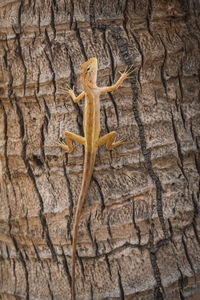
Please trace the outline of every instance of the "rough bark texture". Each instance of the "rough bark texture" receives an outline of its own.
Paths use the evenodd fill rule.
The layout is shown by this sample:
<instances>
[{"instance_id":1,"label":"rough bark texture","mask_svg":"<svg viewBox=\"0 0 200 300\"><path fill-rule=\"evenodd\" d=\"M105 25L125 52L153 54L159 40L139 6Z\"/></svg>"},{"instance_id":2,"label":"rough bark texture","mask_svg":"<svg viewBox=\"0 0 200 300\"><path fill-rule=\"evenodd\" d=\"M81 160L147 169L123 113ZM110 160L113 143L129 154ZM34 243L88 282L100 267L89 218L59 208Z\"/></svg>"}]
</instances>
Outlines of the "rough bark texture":
<instances>
[{"instance_id":1,"label":"rough bark texture","mask_svg":"<svg viewBox=\"0 0 200 300\"><path fill-rule=\"evenodd\" d=\"M90 57L97 56L99 63L98 86L108 85L118 78L117 73L132 63L139 66L135 75L114 93L103 96L101 100L101 135L116 129L119 137L128 136L129 143L117 149L116 153L111 153L103 147L99 148L93 177L80 221L77 250L76 283L77 299L130 299L200 299L200 220L199 216L200 170L199 152L200 146L200 99L199 92L200 70L199 66L200 56L199 23L200 5L198 0L185 1L127 0L121 1L101 0L48 0L21 1L1 0L0 5L0 170L1 195L0 216L0 299L70 299L71 271L71 244L73 216L80 190L83 168L83 148L78 144L72 154L64 156L60 149L52 147L57 139L68 130L82 135L82 111L84 103L75 104L59 90L67 83L75 87L76 93L81 91L79 77L81 64Z\"/></svg>"}]
</instances>

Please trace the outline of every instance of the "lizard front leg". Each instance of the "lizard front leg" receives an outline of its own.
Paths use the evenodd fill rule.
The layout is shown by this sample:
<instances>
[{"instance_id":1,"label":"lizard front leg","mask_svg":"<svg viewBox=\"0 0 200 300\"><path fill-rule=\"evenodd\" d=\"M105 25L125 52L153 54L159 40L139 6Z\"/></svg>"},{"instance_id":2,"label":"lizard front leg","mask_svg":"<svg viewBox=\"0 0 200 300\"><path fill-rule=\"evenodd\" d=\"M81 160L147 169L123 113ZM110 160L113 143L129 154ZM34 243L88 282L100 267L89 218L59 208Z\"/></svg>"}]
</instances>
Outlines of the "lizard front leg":
<instances>
[{"instance_id":1,"label":"lizard front leg","mask_svg":"<svg viewBox=\"0 0 200 300\"><path fill-rule=\"evenodd\" d=\"M67 84L67 89L61 88L60 91L68 94L67 99L70 95L71 97L75 103L77 103L85 96L85 92L83 92L85 91L81 92L77 97L74 92L74 87L72 90Z\"/></svg>"},{"instance_id":2,"label":"lizard front leg","mask_svg":"<svg viewBox=\"0 0 200 300\"><path fill-rule=\"evenodd\" d=\"M118 89L119 87L125 79L129 77L129 76L135 69L132 65L130 68L125 71L121 75L117 82L113 85L112 86L104 87L99 88L100 92L101 93L112 92Z\"/></svg>"},{"instance_id":3,"label":"lizard front leg","mask_svg":"<svg viewBox=\"0 0 200 300\"><path fill-rule=\"evenodd\" d=\"M59 141L57 144L57 146L61 148L68 153L71 153L73 151L73 147L71 139L72 140L73 140L80 144L85 145L85 138L81 136L75 134L67 131L66 133L65 131L65 139L66 143Z\"/></svg>"},{"instance_id":4,"label":"lizard front leg","mask_svg":"<svg viewBox=\"0 0 200 300\"><path fill-rule=\"evenodd\" d=\"M106 144L106 148L109 150L114 150L114 148L124 143L125 139L123 138L118 141L115 142L115 138L117 134L115 131L113 131L109 133L100 138L99 139L97 143L98 146L102 146L100 145Z\"/></svg>"},{"instance_id":5,"label":"lizard front leg","mask_svg":"<svg viewBox=\"0 0 200 300\"><path fill-rule=\"evenodd\" d=\"M75 96L74 91L73 89L69 89L68 92L68 93L71 97L75 103L77 103L85 96L85 92L84 91L80 93L77 97Z\"/></svg>"}]
</instances>

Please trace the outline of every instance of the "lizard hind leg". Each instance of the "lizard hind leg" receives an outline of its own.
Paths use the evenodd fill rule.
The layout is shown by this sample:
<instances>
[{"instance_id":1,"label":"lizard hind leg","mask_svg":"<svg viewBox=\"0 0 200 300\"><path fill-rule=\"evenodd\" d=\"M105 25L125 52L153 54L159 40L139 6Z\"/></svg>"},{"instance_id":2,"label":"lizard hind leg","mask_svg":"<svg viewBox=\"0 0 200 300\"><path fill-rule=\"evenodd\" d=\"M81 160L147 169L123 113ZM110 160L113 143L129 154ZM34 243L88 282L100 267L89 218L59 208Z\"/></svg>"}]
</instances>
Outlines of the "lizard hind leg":
<instances>
[{"instance_id":1,"label":"lizard hind leg","mask_svg":"<svg viewBox=\"0 0 200 300\"><path fill-rule=\"evenodd\" d=\"M125 138L121 138L120 140L116 141L115 140L117 133L114 131L113 131L109 133L100 138L99 139L97 143L98 143L98 146L100 146L104 144L106 144L106 148L109 150L114 150L114 148L118 147L120 145L125 143L123 142L127 139Z\"/></svg>"},{"instance_id":2,"label":"lizard hind leg","mask_svg":"<svg viewBox=\"0 0 200 300\"><path fill-rule=\"evenodd\" d=\"M70 153L74 150L73 149L72 140L73 140L80 144L85 145L85 138L81 136L75 134L67 131L66 133L65 131L65 139L66 143L62 142L61 141L57 142L57 146L63 149L65 152Z\"/></svg>"}]
</instances>

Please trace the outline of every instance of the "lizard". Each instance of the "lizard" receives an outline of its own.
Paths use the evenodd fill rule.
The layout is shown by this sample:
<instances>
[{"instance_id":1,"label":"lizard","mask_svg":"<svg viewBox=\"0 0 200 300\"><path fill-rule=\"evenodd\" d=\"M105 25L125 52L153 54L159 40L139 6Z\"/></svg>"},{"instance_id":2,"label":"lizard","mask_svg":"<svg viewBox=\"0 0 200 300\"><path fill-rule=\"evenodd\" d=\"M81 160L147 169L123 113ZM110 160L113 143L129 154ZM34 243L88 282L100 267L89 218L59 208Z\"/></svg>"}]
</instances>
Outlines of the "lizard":
<instances>
[{"instance_id":1,"label":"lizard","mask_svg":"<svg viewBox=\"0 0 200 300\"><path fill-rule=\"evenodd\" d=\"M79 102L84 96L85 98L84 116L83 121L84 137L75 134L68 131L65 134L65 139L66 143L59 140L56 145L61 148L67 153L71 153L73 150L72 140L79 143L85 147L85 152L83 174L81 187L74 219L73 227L72 250L72 272L71 270L72 281L71 288L72 300L75 300L75 273L76 251L77 235L80 216L83 205L91 179L95 162L96 153L99 146L106 144L106 148L109 150L114 150L114 148L124 143L125 138L115 141L115 138L117 133L114 131L108 133L101 137L99 137L100 133L100 103L99 99L101 94L115 91L130 74L135 70L132 66L123 72L117 82L113 85L105 87L99 87L96 85L98 68L97 63L97 58L93 57L82 64L81 69L80 79L83 90L77 97L75 96L74 89L68 88L65 90L75 103Z\"/></svg>"}]
</instances>

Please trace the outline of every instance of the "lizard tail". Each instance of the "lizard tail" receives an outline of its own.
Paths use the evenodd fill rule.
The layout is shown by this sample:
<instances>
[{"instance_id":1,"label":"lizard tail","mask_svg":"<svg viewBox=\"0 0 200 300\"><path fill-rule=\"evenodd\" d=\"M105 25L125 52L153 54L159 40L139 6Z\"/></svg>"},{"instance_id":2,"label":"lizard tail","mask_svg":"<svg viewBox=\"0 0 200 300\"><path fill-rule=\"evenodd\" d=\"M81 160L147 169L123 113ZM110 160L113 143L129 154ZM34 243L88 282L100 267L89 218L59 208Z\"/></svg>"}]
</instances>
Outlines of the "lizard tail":
<instances>
[{"instance_id":1,"label":"lizard tail","mask_svg":"<svg viewBox=\"0 0 200 300\"><path fill-rule=\"evenodd\" d=\"M85 150L84 168L81 189L75 214L75 216L73 226L73 232L72 253L72 300L75 300L75 271L76 251L76 246L78 229L79 221L83 204L85 199L90 182L92 176L94 164L95 162L96 153L92 153Z\"/></svg>"}]
</instances>

